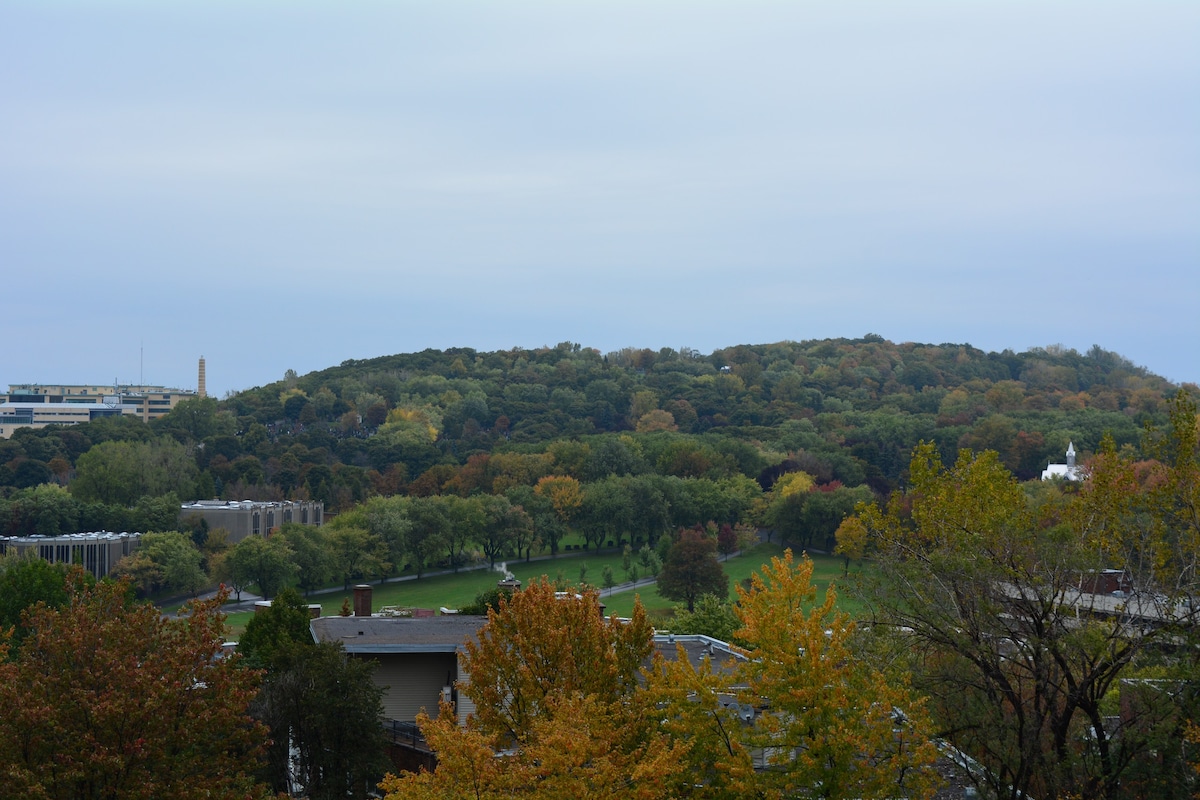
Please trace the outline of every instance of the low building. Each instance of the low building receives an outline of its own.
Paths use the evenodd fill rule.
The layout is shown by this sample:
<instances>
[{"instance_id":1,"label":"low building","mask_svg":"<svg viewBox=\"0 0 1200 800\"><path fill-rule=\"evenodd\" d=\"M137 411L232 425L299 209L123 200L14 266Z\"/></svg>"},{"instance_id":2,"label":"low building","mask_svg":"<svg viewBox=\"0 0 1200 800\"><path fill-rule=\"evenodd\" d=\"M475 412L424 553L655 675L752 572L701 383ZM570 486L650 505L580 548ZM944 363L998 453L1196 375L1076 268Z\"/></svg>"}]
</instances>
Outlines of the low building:
<instances>
[{"instance_id":1,"label":"low building","mask_svg":"<svg viewBox=\"0 0 1200 800\"><path fill-rule=\"evenodd\" d=\"M436 717L441 699L455 701L458 720L461 725L474 710L474 704L457 690L470 679L461 669L459 657L468 641L476 641L488 617L445 613L436 616L417 613L406 615L371 614L371 586L355 586L354 615L322 617L312 620L309 625L315 642L338 642L350 656L370 658L379 662L374 680L383 691L384 717L392 727L414 723L420 710ZM663 633L654 635L654 650L668 660L676 659L680 651L697 666L707 657L717 671L727 671L746 658L744 651L707 636Z\"/></svg>"},{"instance_id":2,"label":"low building","mask_svg":"<svg viewBox=\"0 0 1200 800\"><path fill-rule=\"evenodd\" d=\"M319 526L323 524L324 511L322 502L312 501L241 501L200 500L181 504L179 522L187 524L190 517L199 517L206 522L210 530L221 528L229 532L229 544L235 544L252 535L264 536L285 523L295 523Z\"/></svg>"},{"instance_id":3,"label":"low building","mask_svg":"<svg viewBox=\"0 0 1200 800\"><path fill-rule=\"evenodd\" d=\"M41 428L51 425L71 425L89 422L102 417L121 415L134 415L139 412L133 407L122 405L116 397L97 397L88 402L55 403L47 402L0 402L0 438L7 439L19 428Z\"/></svg>"},{"instance_id":4,"label":"low building","mask_svg":"<svg viewBox=\"0 0 1200 800\"><path fill-rule=\"evenodd\" d=\"M460 723L475 709L465 696L460 697L455 686L467 678L460 672L459 656L468 640L476 640L479 631L486 621L486 617L459 615L391 617L378 616L320 617L309 624L316 642L339 642L350 656L377 660L374 682L383 690L383 715L385 720L412 724L421 710L436 717L441 700L455 701Z\"/></svg>"},{"instance_id":5,"label":"low building","mask_svg":"<svg viewBox=\"0 0 1200 800\"><path fill-rule=\"evenodd\" d=\"M7 395L0 395L0 438L9 438L17 427L39 427L55 424L67 425L90 421L103 416L122 415L136 416L146 423L169 413L180 401L200 396L196 391L159 386L137 385L66 385L10 384Z\"/></svg>"},{"instance_id":6,"label":"low building","mask_svg":"<svg viewBox=\"0 0 1200 800\"><path fill-rule=\"evenodd\" d=\"M117 563L136 549L140 539L141 533L117 533L102 531L51 536L26 536L20 537L0 536L0 554L21 554L31 553L51 563L78 564L98 579L106 577Z\"/></svg>"}]
</instances>

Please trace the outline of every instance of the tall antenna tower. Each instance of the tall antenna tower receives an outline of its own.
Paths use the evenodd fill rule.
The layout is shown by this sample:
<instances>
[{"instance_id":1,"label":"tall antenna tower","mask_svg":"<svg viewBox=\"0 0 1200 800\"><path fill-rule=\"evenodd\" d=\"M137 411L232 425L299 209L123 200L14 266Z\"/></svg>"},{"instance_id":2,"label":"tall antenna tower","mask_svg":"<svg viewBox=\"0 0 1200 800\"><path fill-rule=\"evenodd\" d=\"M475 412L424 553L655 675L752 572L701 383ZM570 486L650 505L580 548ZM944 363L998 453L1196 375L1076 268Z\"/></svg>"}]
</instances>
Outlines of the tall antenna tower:
<instances>
[{"instance_id":1,"label":"tall antenna tower","mask_svg":"<svg viewBox=\"0 0 1200 800\"><path fill-rule=\"evenodd\" d=\"M202 355L199 359L198 372L198 396L202 398L206 397L206 366L205 359Z\"/></svg>"}]
</instances>

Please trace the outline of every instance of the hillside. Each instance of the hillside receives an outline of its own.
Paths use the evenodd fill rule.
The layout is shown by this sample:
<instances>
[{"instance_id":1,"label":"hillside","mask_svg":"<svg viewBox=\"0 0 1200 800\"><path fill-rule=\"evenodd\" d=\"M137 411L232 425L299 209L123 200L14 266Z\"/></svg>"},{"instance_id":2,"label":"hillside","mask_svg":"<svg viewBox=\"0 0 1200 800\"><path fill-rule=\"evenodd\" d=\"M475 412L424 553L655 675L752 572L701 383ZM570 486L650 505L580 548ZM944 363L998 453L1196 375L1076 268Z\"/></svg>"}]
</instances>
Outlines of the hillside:
<instances>
[{"instance_id":1,"label":"hillside","mask_svg":"<svg viewBox=\"0 0 1200 800\"><path fill-rule=\"evenodd\" d=\"M985 352L964 344L898 344L870 335L856 340L835 339L728 347L706 355L691 351L628 349L606 354L570 342L534 350L484 352L458 347L352 361L214 400L192 400L150 427L118 418L65 429L27 430L0 444L0 472L10 532L30 531L33 521L12 509L19 492L47 482L71 485L76 500L99 503L85 520L99 526L151 524L155 517L123 518L112 507L131 508L165 495L261 499L306 497L323 500L331 511L349 508L372 495L505 493L551 474L572 476L587 485L611 477L717 481L752 480L761 493L786 471L805 470L819 487L867 487L880 495L902 483L913 446L921 440L935 441L947 459L960 447L994 449L1021 479L1036 477L1049 461L1059 461L1071 441L1084 461L1107 432L1119 446L1138 447L1143 425L1162 423L1166 399L1178 388L1098 345L1085 354L1054 347L1026 351ZM169 480L150 481L118 497L80 490L97 472L101 458L87 451L106 442L105 451L137 449L173 466Z\"/></svg>"},{"instance_id":2,"label":"hillside","mask_svg":"<svg viewBox=\"0 0 1200 800\"><path fill-rule=\"evenodd\" d=\"M1085 453L1095 448L1106 430L1121 444L1136 443L1141 426L1161 413L1163 400L1175 387L1099 346L1085 354L1053 348L989 354L966 345L895 344L869 335L860 340L827 340L730 347L706 356L690 351L628 349L605 355L569 342L550 348L483 353L468 349L435 350L356 361L233 395L221 404L247 426L263 425L269 441L329 452L328 465L338 463L381 472L401 467L410 481L440 463L463 464L472 453L540 450L553 440L621 433L676 432L719 452L741 454L739 467L751 474L757 461L797 457L818 474L853 486L867 481L881 491L899 481L913 444L922 439L935 440L948 455L961 446L996 448L1021 478L1035 477L1048 460L1059 460L1071 439ZM230 463L242 453L224 453Z\"/></svg>"}]
</instances>

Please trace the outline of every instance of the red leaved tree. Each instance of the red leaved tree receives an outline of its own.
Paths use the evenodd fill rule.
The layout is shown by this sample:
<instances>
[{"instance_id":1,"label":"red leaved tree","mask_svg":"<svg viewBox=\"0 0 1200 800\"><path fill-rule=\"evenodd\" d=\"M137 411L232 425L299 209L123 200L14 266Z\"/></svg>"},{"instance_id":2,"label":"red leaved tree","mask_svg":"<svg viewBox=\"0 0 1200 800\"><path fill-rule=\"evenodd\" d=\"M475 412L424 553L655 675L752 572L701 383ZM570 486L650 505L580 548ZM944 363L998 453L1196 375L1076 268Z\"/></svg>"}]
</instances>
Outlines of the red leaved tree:
<instances>
[{"instance_id":1,"label":"red leaved tree","mask_svg":"<svg viewBox=\"0 0 1200 800\"><path fill-rule=\"evenodd\" d=\"M257 690L258 674L219 656L223 635L222 598L190 604L178 619L167 619L153 605L130 602L126 584L103 583L90 587L75 579L66 606L52 609L41 603L26 611L27 637L11 651L7 636L0 640L0 783L5 786L4 796L42 798L119 797L123 800L255 798L269 795L252 777L269 734L246 715L248 705Z\"/></svg>"}]
</instances>

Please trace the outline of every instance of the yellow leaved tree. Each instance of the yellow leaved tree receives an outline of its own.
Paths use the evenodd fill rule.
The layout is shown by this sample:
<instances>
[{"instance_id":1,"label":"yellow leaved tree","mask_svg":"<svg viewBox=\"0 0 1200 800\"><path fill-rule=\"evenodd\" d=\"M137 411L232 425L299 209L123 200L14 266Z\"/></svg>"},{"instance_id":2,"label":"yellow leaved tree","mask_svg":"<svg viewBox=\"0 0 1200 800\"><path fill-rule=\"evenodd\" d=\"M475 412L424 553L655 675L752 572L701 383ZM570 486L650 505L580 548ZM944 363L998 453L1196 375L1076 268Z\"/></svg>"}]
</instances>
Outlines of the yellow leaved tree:
<instances>
[{"instance_id":1,"label":"yellow leaved tree","mask_svg":"<svg viewBox=\"0 0 1200 800\"><path fill-rule=\"evenodd\" d=\"M748 590L739 588L738 616L742 626L734 637L748 647L738 667L718 669L709 662L696 669L685 657L658 664L649 688L664 712L663 727L668 734L688 742L686 773L696 778L687 794L698 797L807 797L840 798L929 797L935 778L928 768L936 756L922 702L910 693L903 677L889 676L856 658L852 642L856 628L848 616L835 610L836 594L831 586L823 602L817 603L810 559L793 560L790 550L763 567Z\"/></svg>"},{"instance_id":2,"label":"yellow leaved tree","mask_svg":"<svg viewBox=\"0 0 1200 800\"><path fill-rule=\"evenodd\" d=\"M474 701L477 710L464 729L458 725L452 708L444 706L437 719L419 718L423 734L439 758L436 770L388 777L381 786L392 799L525 797L581 800L619 796L655 800L670 797L682 764L677 751L683 746L655 733L658 714L639 690L640 666L652 650L652 630L639 604L630 620L603 619L595 592L559 592L543 580L499 602L499 607L491 610L477 643L469 643L461 663L469 679L460 686L460 693Z\"/></svg>"}]
</instances>

